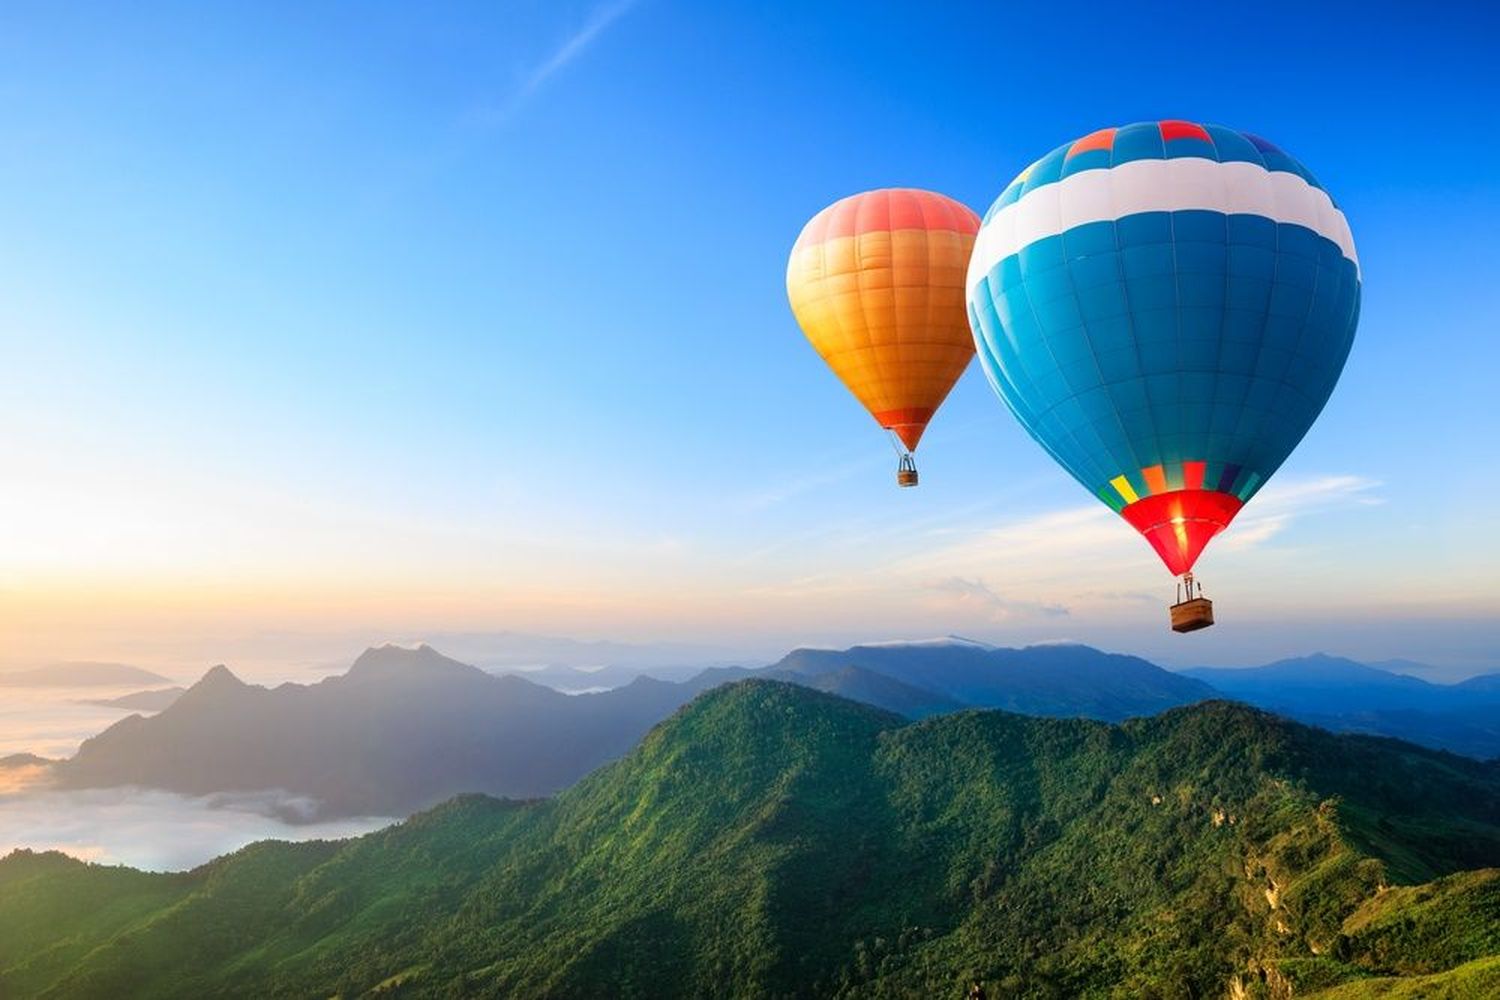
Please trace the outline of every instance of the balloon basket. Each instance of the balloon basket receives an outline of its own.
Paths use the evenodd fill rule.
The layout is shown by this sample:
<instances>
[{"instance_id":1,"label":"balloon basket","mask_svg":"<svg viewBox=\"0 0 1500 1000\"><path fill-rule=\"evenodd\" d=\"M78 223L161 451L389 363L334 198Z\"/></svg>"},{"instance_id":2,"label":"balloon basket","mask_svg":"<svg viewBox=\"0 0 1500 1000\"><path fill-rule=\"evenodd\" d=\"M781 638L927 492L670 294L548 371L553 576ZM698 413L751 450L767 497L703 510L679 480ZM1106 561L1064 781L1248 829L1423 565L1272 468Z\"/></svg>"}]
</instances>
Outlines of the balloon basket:
<instances>
[{"instance_id":1,"label":"balloon basket","mask_svg":"<svg viewBox=\"0 0 1500 1000\"><path fill-rule=\"evenodd\" d=\"M1177 602L1169 607L1169 613L1172 630L1179 633L1191 632L1212 626L1214 622L1212 601L1202 596L1202 585L1195 580L1193 573L1189 572L1184 574L1178 587Z\"/></svg>"},{"instance_id":2,"label":"balloon basket","mask_svg":"<svg viewBox=\"0 0 1500 1000\"><path fill-rule=\"evenodd\" d=\"M1212 626L1214 621L1212 600L1201 597L1197 597L1171 605L1169 611L1172 631L1182 633L1191 632Z\"/></svg>"},{"instance_id":3,"label":"balloon basket","mask_svg":"<svg viewBox=\"0 0 1500 1000\"><path fill-rule=\"evenodd\" d=\"M917 486L919 480L913 457L909 452L901 456L898 467L897 478L898 486L905 488Z\"/></svg>"}]
</instances>

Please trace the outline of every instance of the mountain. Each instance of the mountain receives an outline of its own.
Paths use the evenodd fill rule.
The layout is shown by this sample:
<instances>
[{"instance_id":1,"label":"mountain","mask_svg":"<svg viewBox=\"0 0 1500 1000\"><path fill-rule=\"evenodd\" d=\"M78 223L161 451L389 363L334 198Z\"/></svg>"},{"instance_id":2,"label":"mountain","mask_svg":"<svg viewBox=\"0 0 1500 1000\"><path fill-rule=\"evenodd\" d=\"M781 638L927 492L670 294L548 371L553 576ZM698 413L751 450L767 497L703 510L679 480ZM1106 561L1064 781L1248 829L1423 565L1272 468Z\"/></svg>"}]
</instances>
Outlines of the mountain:
<instances>
[{"instance_id":1,"label":"mountain","mask_svg":"<svg viewBox=\"0 0 1500 1000\"><path fill-rule=\"evenodd\" d=\"M514 675L494 676L427 648L381 647L362 654L346 673L312 685L284 684L274 689L245 684L220 665L153 717L129 716L85 743L74 758L57 766L55 776L63 787L141 785L192 794L277 788L320 800L322 812L308 818L355 815L405 815L465 791L524 798L554 794L602 763L622 755L654 724L707 688L752 676L787 681L919 719L969 708L998 708L1032 715L1120 720L1219 696L1201 679L1176 675L1143 660L1076 645L1050 645L1011 649L952 639L926 642L866 644L843 650L798 649L765 669L713 668L677 684L642 676L620 688L572 697ZM1455 699L1449 689L1344 661L1316 657L1248 671L1194 671L1224 683L1227 693L1335 729L1404 734L1425 743L1483 757L1500 744L1500 723L1485 697L1463 696L1460 707L1439 715L1406 708L1327 716L1307 710L1351 689L1394 690L1423 705L1417 691Z\"/></svg>"},{"instance_id":2,"label":"mountain","mask_svg":"<svg viewBox=\"0 0 1500 1000\"><path fill-rule=\"evenodd\" d=\"M1205 682L1232 698L1333 730L1387 735L1484 759L1500 756L1500 674L1482 675L1454 685L1437 684L1341 658L1319 654L1246 669L1193 668L1181 673Z\"/></svg>"},{"instance_id":3,"label":"mountain","mask_svg":"<svg viewBox=\"0 0 1500 1000\"><path fill-rule=\"evenodd\" d=\"M113 698L103 699L85 699L82 703L106 707L121 708L151 712L160 711L176 701L186 689L179 686L140 691Z\"/></svg>"},{"instance_id":4,"label":"mountain","mask_svg":"<svg viewBox=\"0 0 1500 1000\"><path fill-rule=\"evenodd\" d=\"M17 687L65 687L150 685L171 683L168 678L144 669L123 664L95 662L64 662L37 668L0 672L0 686Z\"/></svg>"},{"instance_id":5,"label":"mountain","mask_svg":"<svg viewBox=\"0 0 1500 1000\"><path fill-rule=\"evenodd\" d=\"M1200 681L1169 672L1137 657L1105 653L1087 646L1068 644L999 648L962 639L921 643L866 644L843 650L797 649L769 668L772 673L796 677L817 677L852 667L882 675L969 707L1000 708L1025 714L1051 716L1081 716L1111 721L1147 714L1217 696L1215 689Z\"/></svg>"},{"instance_id":6,"label":"mountain","mask_svg":"<svg viewBox=\"0 0 1500 1000\"><path fill-rule=\"evenodd\" d=\"M1002 997L1344 996L1377 982L1405 990L1444 980L1457 996L1492 996L1500 976L1500 767L1382 739L1328 734L1239 705L1212 701L1121 724L968 711L917 722L790 684L752 680L713 689L655 728L634 751L553 799L522 804L469 795L353 842L259 843L185 874L153 875L20 851L0 862L0 996L145 996L906 997L959 996L973 977Z\"/></svg>"},{"instance_id":7,"label":"mountain","mask_svg":"<svg viewBox=\"0 0 1500 1000\"><path fill-rule=\"evenodd\" d=\"M1492 695L1500 697L1500 673L1491 673L1472 677L1453 686L1458 690L1466 694L1477 694L1483 696L1488 696Z\"/></svg>"},{"instance_id":8,"label":"mountain","mask_svg":"<svg viewBox=\"0 0 1500 1000\"><path fill-rule=\"evenodd\" d=\"M852 665L817 673L805 673L774 666L755 669L739 667L713 668L702 672L696 680L702 689L749 678L784 681L877 707L913 719L962 710L968 706L963 703L926 689L906 684L887 675Z\"/></svg>"},{"instance_id":9,"label":"mountain","mask_svg":"<svg viewBox=\"0 0 1500 1000\"><path fill-rule=\"evenodd\" d=\"M218 665L154 717L129 716L88 741L54 772L61 787L138 785L197 795L223 791L277 788L320 800L322 811L309 819L345 815L405 815L465 791L523 798L554 794L600 764L623 754L654 724L708 687L749 676L786 680L918 718L973 707L1002 707L1033 713L1118 719L1210 697L1212 689L1139 660L1074 645L1000 649L962 641L857 646L845 651L798 650L763 671L714 667L681 684L640 676L625 687L571 697L513 675L494 676L423 646L413 649L389 645L363 653L346 673L312 685L284 684L274 689L246 684Z\"/></svg>"},{"instance_id":10,"label":"mountain","mask_svg":"<svg viewBox=\"0 0 1500 1000\"><path fill-rule=\"evenodd\" d=\"M1332 705L1350 710L1374 710L1396 708L1448 708L1458 700L1450 686L1433 684L1419 678L1391 672L1343 658L1319 654L1284 660L1254 668L1194 668L1182 671L1185 676L1196 678L1233 697L1284 712L1327 712Z\"/></svg>"},{"instance_id":11,"label":"mountain","mask_svg":"<svg viewBox=\"0 0 1500 1000\"><path fill-rule=\"evenodd\" d=\"M414 650L387 645L362 654L345 674L310 685L284 684L272 689L246 684L220 665L153 717L129 716L83 744L75 756L57 767L55 777L62 788L139 785L198 795L221 791L277 788L317 798L328 815L405 815L464 791L524 798L553 794L604 762L624 754L654 724L692 697L695 688L641 678L622 688L591 695L569 696L513 676L497 677L445 657L425 645Z\"/></svg>"}]
</instances>

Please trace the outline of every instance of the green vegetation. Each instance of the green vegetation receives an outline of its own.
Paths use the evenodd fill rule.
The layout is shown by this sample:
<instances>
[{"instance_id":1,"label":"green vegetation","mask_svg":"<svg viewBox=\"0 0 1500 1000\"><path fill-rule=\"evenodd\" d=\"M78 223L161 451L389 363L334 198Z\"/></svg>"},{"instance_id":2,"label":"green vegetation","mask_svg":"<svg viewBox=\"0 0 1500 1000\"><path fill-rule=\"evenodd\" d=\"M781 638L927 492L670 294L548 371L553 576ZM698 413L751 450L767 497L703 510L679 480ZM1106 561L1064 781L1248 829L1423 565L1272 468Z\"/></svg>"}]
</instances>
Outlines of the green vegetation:
<instances>
[{"instance_id":1,"label":"green vegetation","mask_svg":"<svg viewBox=\"0 0 1500 1000\"><path fill-rule=\"evenodd\" d=\"M1364 979L1310 995L1310 1000L1371 1000L1376 997L1391 1000L1491 1000L1500 994L1500 956L1475 961L1436 975L1397 978L1385 977Z\"/></svg>"},{"instance_id":2,"label":"green vegetation","mask_svg":"<svg viewBox=\"0 0 1500 1000\"><path fill-rule=\"evenodd\" d=\"M350 843L258 844L184 875L151 875L22 852L0 862L0 996L90 996L957 997L975 976L1003 997L1244 997L1491 996L1500 973L1500 872L1476 869L1500 864L1500 767L1376 738L1331 736L1239 705L1211 702L1120 725L974 711L917 722L792 685L753 680L711 691L653 730L633 753L552 800L522 804L469 795Z\"/></svg>"}]
</instances>

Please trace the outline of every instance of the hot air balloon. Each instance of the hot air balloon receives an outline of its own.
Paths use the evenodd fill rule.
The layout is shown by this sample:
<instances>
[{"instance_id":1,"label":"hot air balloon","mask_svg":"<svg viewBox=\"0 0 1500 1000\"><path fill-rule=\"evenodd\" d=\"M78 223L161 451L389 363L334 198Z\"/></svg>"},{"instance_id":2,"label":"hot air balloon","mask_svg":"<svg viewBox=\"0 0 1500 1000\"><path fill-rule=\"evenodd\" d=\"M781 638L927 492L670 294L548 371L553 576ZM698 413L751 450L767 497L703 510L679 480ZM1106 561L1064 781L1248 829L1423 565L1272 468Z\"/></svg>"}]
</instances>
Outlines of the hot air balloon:
<instances>
[{"instance_id":1,"label":"hot air balloon","mask_svg":"<svg viewBox=\"0 0 1500 1000\"><path fill-rule=\"evenodd\" d=\"M927 425L975 353L964 304L964 274L980 219L967 207L938 193L914 189L883 189L847 197L820 211L803 229L792 250L787 273L787 290L793 313L813 347L876 421L899 441L898 484L912 487L918 482L913 456Z\"/></svg>"},{"instance_id":2,"label":"hot air balloon","mask_svg":"<svg viewBox=\"0 0 1500 1000\"><path fill-rule=\"evenodd\" d=\"M1212 537L1224 530L1303 438L1330 396L1350 350L1360 309L1361 276L1349 225L1330 196L1306 168L1271 142L1230 128L1172 120L1106 128L1059 147L1020 174L986 213L967 273L967 303L981 364L999 396L1029 432L1070 474L1141 533L1187 589L1170 611L1174 630L1187 631L1213 624L1212 608L1191 576L1195 562Z\"/></svg>"}]
</instances>

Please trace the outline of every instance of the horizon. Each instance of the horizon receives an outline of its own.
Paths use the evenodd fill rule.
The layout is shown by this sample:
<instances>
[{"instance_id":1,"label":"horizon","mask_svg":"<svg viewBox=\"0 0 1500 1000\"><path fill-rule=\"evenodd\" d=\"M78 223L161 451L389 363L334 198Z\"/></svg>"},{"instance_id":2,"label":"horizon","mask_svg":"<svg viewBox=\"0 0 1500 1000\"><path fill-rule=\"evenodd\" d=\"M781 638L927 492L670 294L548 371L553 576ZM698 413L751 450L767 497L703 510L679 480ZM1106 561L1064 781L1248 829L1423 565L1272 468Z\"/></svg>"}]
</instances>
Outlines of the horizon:
<instances>
[{"instance_id":1,"label":"horizon","mask_svg":"<svg viewBox=\"0 0 1500 1000\"><path fill-rule=\"evenodd\" d=\"M1309 650L1290 656L1232 664L1194 662L1180 665L1164 664L1128 650L1106 648L1068 639L1009 644L956 635L870 639L835 645L813 643L793 644L774 654L735 656L728 653L688 656L686 651L700 649L683 644L615 643L608 640L582 641L564 637L505 632L461 637L470 644L468 654L427 639L387 639L371 643L341 659L325 659L312 662L251 661L245 667L218 660L203 666L149 666L98 661L56 661L30 666L0 666L0 676L32 670L56 670L83 665L129 666L157 674L161 682L143 681L108 685L121 691L159 687L164 683L190 688L212 672L225 669L238 680L254 686L271 687L287 684L307 684L345 674L364 654L389 649L415 653L426 649L444 658L498 676L513 674L570 695L595 693L623 685L638 676L681 681L704 671L728 666L756 670L774 667L781 659L799 651L831 652L884 647L916 648L947 645L970 645L994 651L1076 646L1111 655L1132 656L1174 673L1202 669L1250 670L1292 662L1322 659L1346 662L1396 676L1407 677L1440 686L1456 685L1474 677L1500 675L1497 670L1457 671L1401 658L1367 661L1324 650ZM502 639L608 647L616 652L584 663L576 656L530 657L493 642L484 650L485 641ZM562 688L538 676L569 671L584 676L608 673L614 683L584 688ZM84 691L89 687L60 682L59 687Z\"/></svg>"},{"instance_id":2,"label":"horizon","mask_svg":"<svg viewBox=\"0 0 1500 1000\"><path fill-rule=\"evenodd\" d=\"M660 0L349 13L337 6L286 14L229 4L192 18L170 5L133 15L21 7L0 14L0 107L27 153L0 166L1 248L0 458L10 475L0 497L0 666L110 659L150 667L239 661L252 671L311 668L382 638L516 631L637 644L683 643L749 659L808 644L840 647L881 635L965 634L1007 646L1069 639L1171 666L1247 666L1318 650L1364 662L1409 658L1449 677L1500 669L1500 525L1486 505L1500 479L1487 454L1499 292L1486 271L1500 207L1480 122L1500 94L1483 56L1500 14L1483 8L1413 22L1336 5L1223 15L1160 5L1153 16L1100 6L1069 37L1066 60L1045 44L962 60L980 38L1053 38L1048 12L957 6L912 20L895 5L834 4L793 14L735 2L697 10ZM1199 565L1220 623L1186 638L1165 630L1173 583L1143 541L1053 465L970 370L923 439L920 489L896 491L883 436L810 351L786 305L785 258L805 220L843 194L902 183L934 188L983 212L1019 170L1054 147L1098 127L1170 115L1264 134L1310 166L1349 217L1365 275L1363 316L1344 378L1308 438ZM1429 160L1390 140L1393 123L1471 151ZM1113 71L1122 47L1142 54L1138 73ZM1359 99L1327 101L1329 78Z\"/></svg>"}]
</instances>

